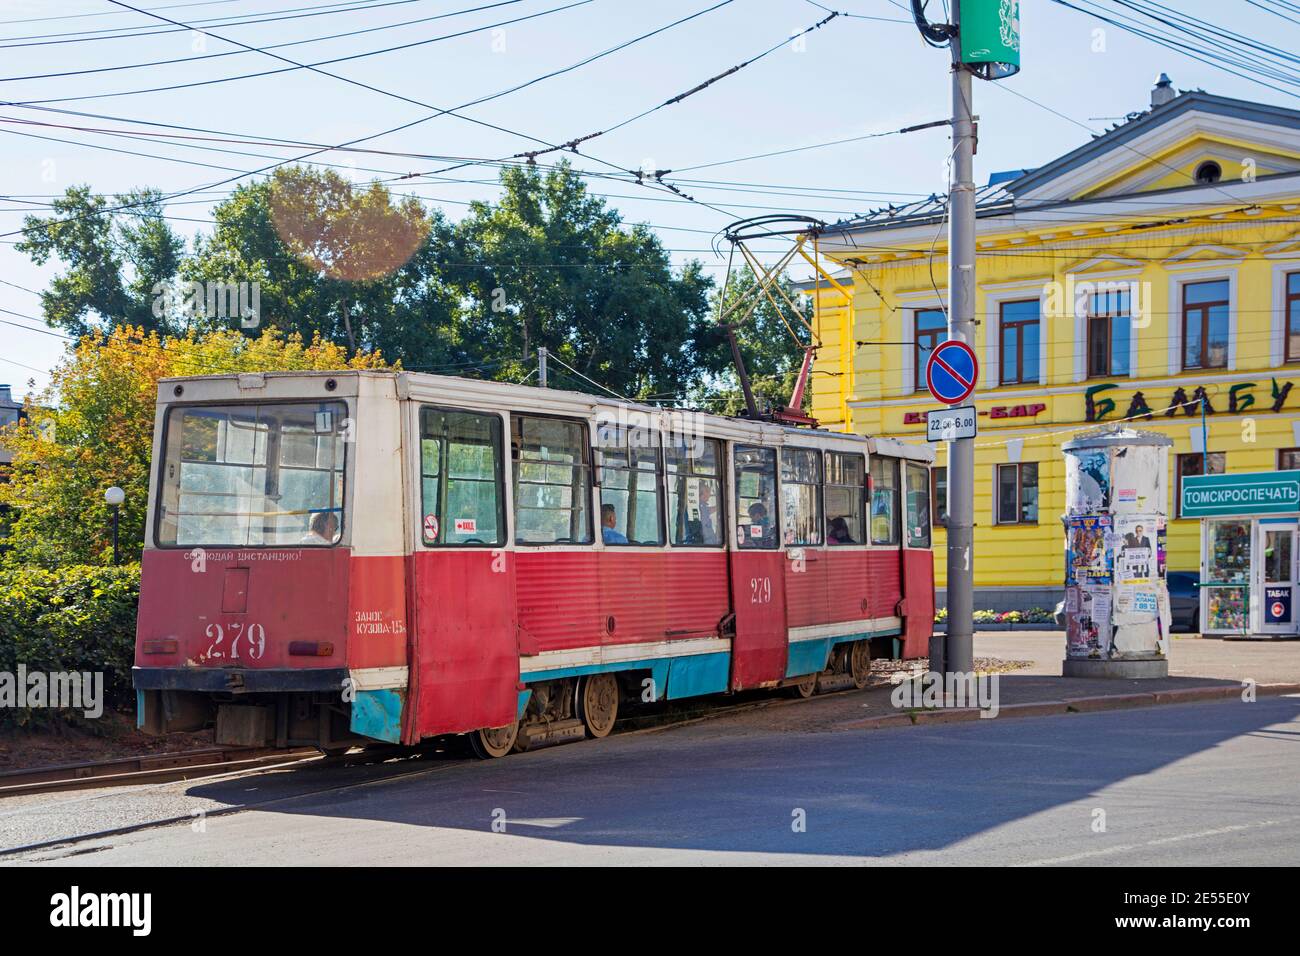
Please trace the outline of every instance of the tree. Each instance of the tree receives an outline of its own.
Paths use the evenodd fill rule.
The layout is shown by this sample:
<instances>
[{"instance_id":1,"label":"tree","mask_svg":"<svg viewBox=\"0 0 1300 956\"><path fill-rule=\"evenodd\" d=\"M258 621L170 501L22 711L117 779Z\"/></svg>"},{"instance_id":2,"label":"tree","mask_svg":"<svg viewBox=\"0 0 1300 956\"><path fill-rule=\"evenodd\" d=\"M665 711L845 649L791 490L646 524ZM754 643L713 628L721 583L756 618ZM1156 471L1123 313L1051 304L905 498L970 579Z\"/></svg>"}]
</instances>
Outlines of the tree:
<instances>
[{"instance_id":1,"label":"tree","mask_svg":"<svg viewBox=\"0 0 1300 956\"><path fill-rule=\"evenodd\" d=\"M332 171L285 166L266 180L239 188L213 210L216 225L211 236L201 238L182 271L187 281L259 284L262 321L310 339L317 335L355 351L377 350L414 368L457 363L466 358L457 321L457 293L445 283L440 263L448 245L449 228L440 214L430 215L410 196L397 202L380 183L358 188Z\"/></svg>"},{"instance_id":2,"label":"tree","mask_svg":"<svg viewBox=\"0 0 1300 956\"><path fill-rule=\"evenodd\" d=\"M52 204L54 215L48 217L28 216L24 218L23 239L14 247L42 266L53 257L66 264L66 271L54 278L48 290L42 293L42 310L47 323L78 337L94 331L107 331L125 325L169 335L183 330L154 308L157 286L174 280L184 253L184 241L165 223L160 192L145 188L109 198L92 194L88 186L74 186Z\"/></svg>"},{"instance_id":3,"label":"tree","mask_svg":"<svg viewBox=\"0 0 1300 956\"><path fill-rule=\"evenodd\" d=\"M447 266L448 276L465 295L467 322L486 360L510 359L492 374L511 379L530 369L538 347L546 347L564 363L618 393L631 396L680 395L694 382L701 362L711 353L714 337L707 318L707 295L711 282L694 261L675 274L668 253L646 226L624 226L617 212L608 208L566 164L544 173L534 168L509 167L501 173L502 197L494 204L476 202L454 230L453 263ZM560 367L555 371L565 387L588 391L600 390Z\"/></svg>"},{"instance_id":4,"label":"tree","mask_svg":"<svg viewBox=\"0 0 1300 956\"><path fill-rule=\"evenodd\" d=\"M29 417L3 431L3 444L14 454L7 482L0 483L0 503L12 506L6 563L13 565L58 565L104 563L111 558L110 514L102 494L111 484L122 487L127 495L121 510L121 544L128 561L138 554L143 542L158 379L170 376L303 369L383 368L386 363L378 353L360 353L349 358L342 347L316 339L307 344L296 334L286 335L271 327L250 338L230 328L187 337L163 337L139 328L117 327L102 341L90 335L71 348L52 374L47 390L29 401Z\"/></svg>"}]
</instances>

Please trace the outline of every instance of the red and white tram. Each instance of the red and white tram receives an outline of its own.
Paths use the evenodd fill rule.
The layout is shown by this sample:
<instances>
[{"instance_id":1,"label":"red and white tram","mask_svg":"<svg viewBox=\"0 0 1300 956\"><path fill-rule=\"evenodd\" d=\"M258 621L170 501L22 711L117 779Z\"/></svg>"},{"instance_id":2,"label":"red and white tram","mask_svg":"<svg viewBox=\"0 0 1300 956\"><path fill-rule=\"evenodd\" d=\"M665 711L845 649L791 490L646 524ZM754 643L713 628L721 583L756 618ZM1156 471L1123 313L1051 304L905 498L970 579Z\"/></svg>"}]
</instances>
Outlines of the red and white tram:
<instances>
[{"instance_id":1,"label":"red and white tram","mask_svg":"<svg viewBox=\"0 0 1300 956\"><path fill-rule=\"evenodd\" d=\"M925 657L934 613L929 447L750 420L644 406L577 393L423 374L351 371L248 374L169 379L160 383L134 674L141 727L154 734L215 725L220 744L342 746L373 739L411 744L437 735L466 734L481 756L611 731L620 700L658 700L787 686L800 692L865 684L871 657Z\"/></svg>"}]
</instances>

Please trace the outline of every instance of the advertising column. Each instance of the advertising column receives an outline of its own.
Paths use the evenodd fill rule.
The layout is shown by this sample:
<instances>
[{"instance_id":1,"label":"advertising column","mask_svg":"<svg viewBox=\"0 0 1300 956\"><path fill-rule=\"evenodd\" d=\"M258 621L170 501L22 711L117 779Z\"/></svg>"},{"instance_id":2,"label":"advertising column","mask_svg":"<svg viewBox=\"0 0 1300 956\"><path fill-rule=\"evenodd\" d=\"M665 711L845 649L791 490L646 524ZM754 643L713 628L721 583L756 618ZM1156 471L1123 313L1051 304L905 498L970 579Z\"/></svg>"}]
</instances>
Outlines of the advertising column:
<instances>
[{"instance_id":1,"label":"advertising column","mask_svg":"<svg viewBox=\"0 0 1300 956\"><path fill-rule=\"evenodd\" d=\"M1170 612L1166 581L1167 469L1170 438L1129 428L1087 433L1063 445L1066 463L1066 512L1063 518L1066 533L1065 606L1067 645L1063 676L1166 677Z\"/></svg>"}]
</instances>

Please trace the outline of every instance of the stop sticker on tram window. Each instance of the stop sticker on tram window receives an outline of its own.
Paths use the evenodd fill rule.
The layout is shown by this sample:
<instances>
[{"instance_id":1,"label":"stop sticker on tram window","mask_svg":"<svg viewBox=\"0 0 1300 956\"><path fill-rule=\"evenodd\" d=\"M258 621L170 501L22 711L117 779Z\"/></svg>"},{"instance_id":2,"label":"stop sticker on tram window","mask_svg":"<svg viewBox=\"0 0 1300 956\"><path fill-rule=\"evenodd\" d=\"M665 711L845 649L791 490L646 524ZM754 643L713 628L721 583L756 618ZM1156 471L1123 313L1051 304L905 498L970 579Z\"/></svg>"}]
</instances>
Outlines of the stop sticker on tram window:
<instances>
[{"instance_id":1,"label":"stop sticker on tram window","mask_svg":"<svg viewBox=\"0 0 1300 956\"><path fill-rule=\"evenodd\" d=\"M456 518L454 524L456 534L470 534L476 532L476 519L470 518Z\"/></svg>"},{"instance_id":2,"label":"stop sticker on tram window","mask_svg":"<svg viewBox=\"0 0 1300 956\"><path fill-rule=\"evenodd\" d=\"M438 538L439 524L437 516L433 514L429 514L424 517L423 525L425 538L433 540Z\"/></svg>"}]
</instances>

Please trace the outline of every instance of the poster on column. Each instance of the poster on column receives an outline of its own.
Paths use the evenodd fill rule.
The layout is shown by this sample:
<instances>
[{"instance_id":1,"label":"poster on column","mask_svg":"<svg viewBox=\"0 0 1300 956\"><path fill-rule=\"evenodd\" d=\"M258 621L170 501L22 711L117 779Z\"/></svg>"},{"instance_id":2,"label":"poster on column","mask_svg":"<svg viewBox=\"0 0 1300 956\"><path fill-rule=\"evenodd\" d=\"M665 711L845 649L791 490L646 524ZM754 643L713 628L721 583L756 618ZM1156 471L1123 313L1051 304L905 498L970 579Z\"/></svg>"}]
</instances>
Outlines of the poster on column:
<instances>
[{"instance_id":1,"label":"poster on column","mask_svg":"<svg viewBox=\"0 0 1300 956\"><path fill-rule=\"evenodd\" d=\"M1079 610L1067 617L1067 653L1069 657L1101 659L1108 657L1111 631L1111 589L1105 585L1081 585L1067 589L1067 606L1074 602ZM1077 595L1072 602L1070 590Z\"/></svg>"},{"instance_id":2,"label":"poster on column","mask_svg":"<svg viewBox=\"0 0 1300 956\"><path fill-rule=\"evenodd\" d=\"M1110 458L1105 450L1084 449L1066 451L1066 468L1067 506L1070 514L1086 514L1110 510L1111 504Z\"/></svg>"},{"instance_id":3,"label":"poster on column","mask_svg":"<svg viewBox=\"0 0 1300 956\"><path fill-rule=\"evenodd\" d=\"M1158 578L1158 562L1155 543L1159 536L1157 530L1157 515L1115 515L1114 520L1114 538L1116 545L1115 568L1116 584L1131 587L1151 587Z\"/></svg>"},{"instance_id":4,"label":"poster on column","mask_svg":"<svg viewBox=\"0 0 1300 956\"><path fill-rule=\"evenodd\" d=\"M1109 583L1112 574L1111 549L1106 546L1112 529L1112 518L1108 515L1089 516L1072 516L1067 519L1067 583L1086 584L1090 582L1100 582Z\"/></svg>"}]
</instances>

